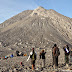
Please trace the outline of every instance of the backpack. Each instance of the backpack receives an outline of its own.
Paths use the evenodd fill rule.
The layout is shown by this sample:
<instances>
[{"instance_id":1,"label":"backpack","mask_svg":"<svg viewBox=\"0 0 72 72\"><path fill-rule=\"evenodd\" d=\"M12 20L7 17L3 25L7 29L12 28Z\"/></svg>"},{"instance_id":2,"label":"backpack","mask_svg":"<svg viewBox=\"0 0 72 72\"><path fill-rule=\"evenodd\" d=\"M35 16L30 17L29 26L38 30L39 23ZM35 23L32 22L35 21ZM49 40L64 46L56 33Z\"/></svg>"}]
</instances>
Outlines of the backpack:
<instances>
[{"instance_id":1,"label":"backpack","mask_svg":"<svg viewBox=\"0 0 72 72\"><path fill-rule=\"evenodd\" d=\"M65 49L65 54L68 55L70 54L70 52L66 47Z\"/></svg>"},{"instance_id":2,"label":"backpack","mask_svg":"<svg viewBox=\"0 0 72 72\"><path fill-rule=\"evenodd\" d=\"M59 56L60 54L60 52L58 48L56 48L55 52L56 56Z\"/></svg>"},{"instance_id":3,"label":"backpack","mask_svg":"<svg viewBox=\"0 0 72 72\"><path fill-rule=\"evenodd\" d=\"M15 56L12 54L9 56L12 58Z\"/></svg>"},{"instance_id":4,"label":"backpack","mask_svg":"<svg viewBox=\"0 0 72 72\"><path fill-rule=\"evenodd\" d=\"M33 54L29 57L33 60L36 60L36 53L34 51Z\"/></svg>"}]
</instances>

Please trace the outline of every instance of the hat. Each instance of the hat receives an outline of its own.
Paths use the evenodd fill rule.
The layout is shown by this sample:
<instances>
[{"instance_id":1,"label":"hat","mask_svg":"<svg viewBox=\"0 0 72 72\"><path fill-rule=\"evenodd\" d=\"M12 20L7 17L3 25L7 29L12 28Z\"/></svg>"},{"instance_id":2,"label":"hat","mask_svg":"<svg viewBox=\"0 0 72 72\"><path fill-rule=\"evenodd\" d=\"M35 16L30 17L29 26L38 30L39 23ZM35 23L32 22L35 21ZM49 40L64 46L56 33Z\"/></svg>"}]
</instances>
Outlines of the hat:
<instances>
[{"instance_id":1,"label":"hat","mask_svg":"<svg viewBox=\"0 0 72 72\"><path fill-rule=\"evenodd\" d=\"M34 50L34 48L31 49Z\"/></svg>"}]
</instances>

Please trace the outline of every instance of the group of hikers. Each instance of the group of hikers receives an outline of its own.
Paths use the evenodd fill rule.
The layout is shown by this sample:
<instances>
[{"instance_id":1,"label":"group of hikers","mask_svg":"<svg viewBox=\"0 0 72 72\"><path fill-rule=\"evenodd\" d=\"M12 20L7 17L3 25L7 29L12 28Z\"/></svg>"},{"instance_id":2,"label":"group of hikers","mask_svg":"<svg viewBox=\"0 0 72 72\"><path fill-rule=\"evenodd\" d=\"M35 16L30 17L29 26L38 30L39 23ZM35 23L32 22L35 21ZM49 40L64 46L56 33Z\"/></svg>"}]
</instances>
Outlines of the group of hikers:
<instances>
[{"instance_id":1,"label":"group of hikers","mask_svg":"<svg viewBox=\"0 0 72 72\"><path fill-rule=\"evenodd\" d=\"M60 55L60 51L58 47L57 48L57 44L53 44L55 45L52 47L52 56L53 60L52 64L53 62L53 67L56 68L58 68L58 56ZM32 48L32 51L31 51L29 56L27 60L28 62L29 58L31 58L32 70L36 69L35 68L35 62L37 58L37 53L36 53L34 48ZM69 56L70 52L68 44L67 46L66 44L63 48L65 56L65 65L68 66L69 62ZM42 68L45 68L45 56L46 52L43 50L42 50L39 55L40 57L41 60L42 58Z\"/></svg>"}]
</instances>

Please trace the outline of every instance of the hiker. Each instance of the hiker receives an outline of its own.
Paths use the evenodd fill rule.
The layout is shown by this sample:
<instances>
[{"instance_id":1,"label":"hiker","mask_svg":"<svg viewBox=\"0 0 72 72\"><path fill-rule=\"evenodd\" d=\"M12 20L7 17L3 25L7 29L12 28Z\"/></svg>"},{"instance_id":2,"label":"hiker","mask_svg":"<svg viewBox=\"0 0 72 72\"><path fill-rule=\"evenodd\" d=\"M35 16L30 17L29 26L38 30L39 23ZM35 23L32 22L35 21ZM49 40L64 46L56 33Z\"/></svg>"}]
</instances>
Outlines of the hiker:
<instances>
[{"instance_id":1,"label":"hiker","mask_svg":"<svg viewBox=\"0 0 72 72\"><path fill-rule=\"evenodd\" d=\"M20 56L19 53L19 51L16 51L16 56Z\"/></svg>"},{"instance_id":2,"label":"hiker","mask_svg":"<svg viewBox=\"0 0 72 72\"><path fill-rule=\"evenodd\" d=\"M42 68L46 67L45 66L45 57L46 51L45 53L43 49L41 53L40 51L40 59L42 59Z\"/></svg>"},{"instance_id":3,"label":"hiker","mask_svg":"<svg viewBox=\"0 0 72 72\"><path fill-rule=\"evenodd\" d=\"M33 51L31 51L29 56L27 60L28 62L29 58L31 58L32 70L36 69L35 68L35 63L37 55L33 47L32 50Z\"/></svg>"},{"instance_id":4,"label":"hiker","mask_svg":"<svg viewBox=\"0 0 72 72\"><path fill-rule=\"evenodd\" d=\"M58 66L58 57L60 54L59 48L58 48L56 44L55 43L53 50L54 62L54 68L57 68Z\"/></svg>"},{"instance_id":5,"label":"hiker","mask_svg":"<svg viewBox=\"0 0 72 72\"><path fill-rule=\"evenodd\" d=\"M68 44L67 46L66 44L63 48L63 49L65 53L64 52L65 56L65 64L68 68L69 59L69 55L70 53Z\"/></svg>"},{"instance_id":6,"label":"hiker","mask_svg":"<svg viewBox=\"0 0 72 72\"><path fill-rule=\"evenodd\" d=\"M52 59L53 59L52 63L54 66L54 61L53 50L56 45L55 43L54 46L52 48Z\"/></svg>"}]
</instances>

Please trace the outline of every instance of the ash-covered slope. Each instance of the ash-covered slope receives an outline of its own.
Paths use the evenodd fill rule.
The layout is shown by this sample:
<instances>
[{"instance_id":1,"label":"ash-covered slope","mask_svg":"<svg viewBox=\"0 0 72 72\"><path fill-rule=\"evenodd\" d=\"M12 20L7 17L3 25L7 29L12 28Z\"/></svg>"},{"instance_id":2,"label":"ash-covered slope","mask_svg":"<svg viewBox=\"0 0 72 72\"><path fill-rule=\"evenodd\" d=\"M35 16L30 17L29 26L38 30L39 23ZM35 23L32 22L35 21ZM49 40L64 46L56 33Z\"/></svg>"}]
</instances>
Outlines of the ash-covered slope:
<instances>
[{"instance_id":1,"label":"ash-covered slope","mask_svg":"<svg viewBox=\"0 0 72 72\"><path fill-rule=\"evenodd\" d=\"M1 24L0 37L0 41L1 41L5 44L9 45L21 42L24 44L26 43L31 44L30 46L41 47L50 47L55 43L59 44L61 47L62 45L67 43L71 45L72 43L71 44L72 38L72 22L71 18L69 18L60 14L53 10L47 10L41 7L38 7L38 8L32 11L29 10L21 13L13 17ZM5 25L4 26L4 27L1 26Z\"/></svg>"},{"instance_id":2,"label":"ash-covered slope","mask_svg":"<svg viewBox=\"0 0 72 72\"><path fill-rule=\"evenodd\" d=\"M11 18L7 20L0 25L2 27L0 28L5 27L9 25L19 21L25 18L30 14L31 14L33 10L27 10L25 11L24 11L15 16L14 16Z\"/></svg>"}]
</instances>

